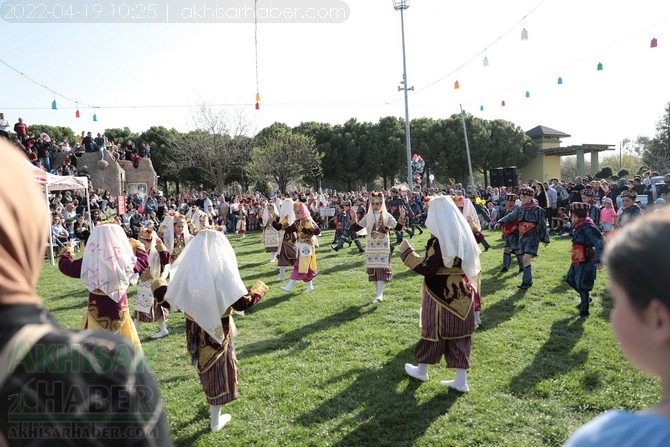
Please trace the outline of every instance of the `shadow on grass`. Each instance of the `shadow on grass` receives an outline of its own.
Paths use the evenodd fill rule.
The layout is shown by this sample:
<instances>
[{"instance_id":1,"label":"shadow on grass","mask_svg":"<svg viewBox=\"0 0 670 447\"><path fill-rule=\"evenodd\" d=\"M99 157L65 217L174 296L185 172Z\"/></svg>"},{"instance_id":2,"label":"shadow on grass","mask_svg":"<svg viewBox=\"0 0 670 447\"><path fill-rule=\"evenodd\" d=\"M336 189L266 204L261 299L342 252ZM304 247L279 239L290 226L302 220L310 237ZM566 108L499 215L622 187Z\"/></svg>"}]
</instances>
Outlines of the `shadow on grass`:
<instances>
[{"instance_id":1,"label":"shadow on grass","mask_svg":"<svg viewBox=\"0 0 670 447\"><path fill-rule=\"evenodd\" d=\"M489 306L485 303L483 304L481 313L482 323L478 331L484 331L492 329L498 326L502 323L511 319L512 316L519 311L525 308L525 304L517 305L517 301L524 297L526 293L524 290L517 289L514 294L507 298L501 300ZM483 293L486 293L486 288L483 287Z\"/></svg>"},{"instance_id":2,"label":"shadow on grass","mask_svg":"<svg viewBox=\"0 0 670 447\"><path fill-rule=\"evenodd\" d=\"M172 433L179 433L193 424L202 425L201 429L196 431L188 437L178 438L175 443L176 446L191 446L196 445L198 440L203 436L211 432L209 424L210 419L209 408L208 406L199 405L197 413L189 420L184 421L174 427L174 429L171 428Z\"/></svg>"},{"instance_id":3,"label":"shadow on grass","mask_svg":"<svg viewBox=\"0 0 670 447\"><path fill-rule=\"evenodd\" d=\"M283 334L279 337L245 345L237 349L239 353L237 357L249 357L267 354L274 351L287 349L292 350L304 350L309 344L309 334L316 332L322 332L331 328L342 325L372 313L379 308L366 303L365 305L351 306L341 311L313 323Z\"/></svg>"},{"instance_id":4,"label":"shadow on grass","mask_svg":"<svg viewBox=\"0 0 670 447\"><path fill-rule=\"evenodd\" d=\"M583 350L572 352L576 344L580 339L584 331L584 319L571 317L554 322L548 339L538 351L532 363L527 366L520 374L511 379L510 386L513 393L521 395L532 393L537 384L547 379L564 374L585 363L588 359L588 350Z\"/></svg>"},{"instance_id":5,"label":"shadow on grass","mask_svg":"<svg viewBox=\"0 0 670 447\"><path fill-rule=\"evenodd\" d=\"M599 317L606 321L610 322L610 317L611 311L613 307L613 302L606 288L602 293L600 297L601 309L599 315ZM594 300L595 302L595 297Z\"/></svg>"},{"instance_id":6,"label":"shadow on grass","mask_svg":"<svg viewBox=\"0 0 670 447\"><path fill-rule=\"evenodd\" d=\"M50 308L49 311L53 313L54 312L65 311L77 309L81 309L82 313L82 314L86 311L88 304L85 302L79 302L79 303L72 305L68 306L56 307Z\"/></svg>"},{"instance_id":7,"label":"shadow on grass","mask_svg":"<svg viewBox=\"0 0 670 447\"><path fill-rule=\"evenodd\" d=\"M317 426L329 420L340 419L344 415L356 415L349 419L343 420L335 430L349 432L338 442L331 445L336 447L374 445L413 446L417 438L421 438L436 419L446 414L452 406L462 395L446 388L428 401L422 402L417 401L417 390L423 383L408 377L404 371L404 363L413 361L413 348L407 348L391 359L379 369L353 369L342 375L331 378L330 383L354 378L352 383L340 393L325 401L314 410L299 417L298 422L305 426Z\"/></svg>"}]
</instances>

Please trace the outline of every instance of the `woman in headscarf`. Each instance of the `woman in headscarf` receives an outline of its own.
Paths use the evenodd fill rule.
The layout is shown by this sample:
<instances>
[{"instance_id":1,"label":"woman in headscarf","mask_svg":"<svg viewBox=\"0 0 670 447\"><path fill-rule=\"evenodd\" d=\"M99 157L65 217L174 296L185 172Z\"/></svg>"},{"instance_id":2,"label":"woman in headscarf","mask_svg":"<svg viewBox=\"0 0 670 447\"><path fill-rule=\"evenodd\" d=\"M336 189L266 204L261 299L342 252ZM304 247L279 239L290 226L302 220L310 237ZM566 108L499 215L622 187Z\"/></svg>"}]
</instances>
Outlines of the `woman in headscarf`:
<instances>
[{"instance_id":1,"label":"woman in headscarf","mask_svg":"<svg viewBox=\"0 0 670 447\"><path fill-rule=\"evenodd\" d=\"M269 262L273 263L277 261L277 257L279 253L279 246L281 241L279 233L271 224L279 217L279 213L274 203L268 201L262 212L262 235L265 252L272 253L272 256Z\"/></svg>"},{"instance_id":2,"label":"woman in headscarf","mask_svg":"<svg viewBox=\"0 0 670 447\"><path fill-rule=\"evenodd\" d=\"M444 354L447 367L456 369L455 380L440 381L444 385L464 393L469 391L467 380L467 370L470 366L471 336L475 329L475 321L473 305L476 293L477 278L481 270L479 256L481 252L478 247L469 224L449 196L435 196L428 204L426 226L431 234L424 257L419 256L405 239L400 246L402 260L409 268L425 277L421 291L422 301L420 323L421 337L415 349L415 355L418 365L406 364L405 369L408 375L422 381L428 381L428 368L430 364L437 364Z\"/></svg>"},{"instance_id":3,"label":"woman in headscarf","mask_svg":"<svg viewBox=\"0 0 670 447\"><path fill-rule=\"evenodd\" d=\"M151 228L142 227L139 233L139 239L149 256L149 267L140 273L135 304L135 327L139 330L139 323L157 323L159 327L159 332L150 337L155 339L167 336L169 332L166 326L166 321L169 316L169 310L166 303L155 299L153 292L156 288L167 283L166 279L169 272L169 265L171 261L170 254L166 247Z\"/></svg>"},{"instance_id":4,"label":"woman in headscarf","mask_svg":"<svg viewBox=\"0 0 670 447\"><path fill-rule=\"evenodd\" d=\"M398 207L399 217L398 221L387 211L382 192L371 192L369 198L369 206L366 215L357 223L357 215L353 208L350 212L351 222L350 230L355 233L365 228L367 233L365 251L368 280L375 283L376 289L376 296L372 303L383 302L383 291L385 283L392 281L391 257L393 250L390 244L390 231L401 232L405 221L406 211L403 206Z\"/></svg>"},{"instance_id":5,"label":"woman in headscarf","mask_svg":"<svg viewBox=\"0 0 670 447\"><path fill-rule=\"evenodd\" d=\"M185 216L179 213L170 211L165 217L158 230L158 235L163 241L170 254L172 261L176 260L182 251L192 238L193 237L190 232L187 224Z\"/></svg>"},{"instance_id":6,"label":"woman in headscarf","mask_svg":"<svg viewBox=\"0 0 670 447\"><path fill-rule=\"evenodd\" d=\"M4 163L0 167L0 209L3 219L0 232L0 352L0 393L5 411L0 411L0 445L57 444L77 445L93 442L89 439L66 439L66 434L89 429L93 420L102 433L151 433L152 437L136 442L138 446L162 445L173 446L158 387L144 360L127 340L108 332L87 332L75 333L63 330L49 313L42 308L42 300L34 293L44 259L44 245L49 233L49 214L45 198L25 164L25 154L7 142L0 141ZM10 433L20 433L30 431L59 433L65 437L59 441L41 439L30 441L7 440ZM109 435L106 440L102 435L94 441L98 446L116 446L120 442ZM76 412L62 408L67 396L76 396ZM122 397L124 401L111 399L112 395ZM44 369L45 361L51 366ZM53 358L46 360L45 353ZM94 365L106 365L100 369Z\"/></svg>"},{"instance_id":7,"label":"woman in headscarf","mask_svg":"<svg viewBox=\"0 0 670 447\"><path fill-rule=\"evenodd\" d=\"M294 265L297 256L296 247L296 236L294 232L288 232L284 230L284 226L289 227L293 225L295 221L295 214L293 208L293 200L289 198L283 200L280 208L279 217L272 222L273 228L279 231L279 237L281 244L278 257L279 281L284 281L286 268ZM278 221L280 217L282 219Z\"/></svg>"},{"instance_id":8,"label":"woman in headscarf","mask_svg":"<svg viewBox=\"0 0 670 447\"><path fill-rule=\"evenodd\" d=\"M187 350L197 371L205 394L210 405L210 427L212 431L220 431L231 419L230 414L221 414L221 407L239 397L237 387L238 371L233 339L236 333L232 317L234 311L244 311L259 302L268 290L267 286L259 280L249 291L244 285L239 272L235 252L223 232L205 228L197 234L170 269L175 273L169 286L163 285L155 290L155 296L159 298L165 297L168 302L184 311L186 319Z\"/></svg>"},{"instance_id":9,"label":"woman in headscarf","mask_svg":"<svg viewBox=\"0 0 670 447\"><path fill-rule=\"evenodd\" d=\"M149 268L149 258L144 248L137 240L133 247L119 224L103 224L94 228L85 249L83 258L74 260L74 248L70 244L59 260L59 270L66 275L75 278L81 278L89 293L87 310L82 321L82 328L94 331L105 330L122 335L131 340L140 353L142 348L128 309L127 290L133 275Z\"/></svg>"},{"instance_id":10,"label":"woman in headscarf","mask_svg":"<svg viewBox=\"0 0 670 447\"><path fill-rule=\"evenodd\" d=\"M296 201L293 205L293 211L295 216L295 220L293 224L289 224L286 218L278 223L273 224L274 228L278 230L284 230L286 234L294 234L297 240L296 244L297 258L295 261L289 282L286 286L280 288L285 291L291 291L295 282L301 280L307 284L305 292L309 292L313 290L313 285L312 280L317 275L316 268L315 240L321 231L319 227L312 219L309 211L305 203Z\"/></svg>"}]
</instances>

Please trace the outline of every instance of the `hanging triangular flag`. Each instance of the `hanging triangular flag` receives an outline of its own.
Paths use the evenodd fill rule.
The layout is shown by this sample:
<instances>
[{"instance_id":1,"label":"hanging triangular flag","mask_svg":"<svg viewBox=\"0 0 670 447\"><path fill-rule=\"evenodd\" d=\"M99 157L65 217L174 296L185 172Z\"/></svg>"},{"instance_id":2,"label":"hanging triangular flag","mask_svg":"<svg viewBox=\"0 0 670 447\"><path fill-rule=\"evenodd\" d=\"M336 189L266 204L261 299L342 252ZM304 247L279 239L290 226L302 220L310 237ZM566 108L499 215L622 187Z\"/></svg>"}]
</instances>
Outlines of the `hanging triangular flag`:
<instances>
[{"instance_id":1,"label":"hanging triangular flag","mask_svg":"<svg viewBox=\"0 0 670 447\"><path fill-rule=\"evenodd\" d=\"M80 112L78 108L75 113L75 117L78 118L80 118Z\"/></svg>"},{"instance_id":2,"label":"hanging triangular flag","mask_svg":"<svg viewBox=\"0 0 670 447\"><path fill-rule=\"evenodd\" d=\"M260 110L260 105L257 101L255 104L255 110Z\"/></svg>"},{"instance_id":3,"label":"hanging triangular flag","mask_svg":"<svg viewBox=\"0 0 670 447\"><path fill-rule=\"evenodd\" d=\"M487 57L486 56L483 60L483 66L485 67L489 66L489 62Z\"/></svg>"},{"instance_id":4,"label":"hanging triangular flag","mask_svg":"<svg viewBox=\"0 0 670 447\"><path fill-rule=\"evenodd\" d=\"M480 111L483 111L484 110L484 106L482 105L480 105Z\"/></svg>"},{"instance_id":5,"label":"hanging triangular flag","mask_svg":"<svg viewBox=\"0 0 670 447\"><path fill-rule=\"evenodd\" d=\"M51 106L52 110L57 110L57 104L55 99L54 99Z\"/></svg>"},{"instance_id":6,"label":"hanging triangular flag","mask_svg":"<svg viewBox=\"0 0 670 447\"><path fill-rule=\"evenodd\" d=\"M503 101L502 99L501 105L503 108L506 104L504 100Z\"/></svg>"},{"instance_id":7,"label":"hanging triangular flag","mask_svg":"<svg viewBox=\"0 0 670 447\"><path fill-rule=\"evenodd\" d=\"M530 97L530 92L528 91L525 92L525 97L528 98Z\"/></svg>"},{"instance_id":8,"label":"hanging triangular flag","mask_svg":"<svg viewBox=\"0 0 670 447\"><path fill-rule=\"evenodd\" d=\"M562 85L563 84L563 80L562 77L559 76L558 78L558 82L557 80L558 85Z\"/></svg>"},{"instance_id":9,"label":"hanging triangular flag","mask_svg":"<svg viewBox=\"0 0 670 447\"><path fill-rule=\"evenodd\" d=\"M92 118L94 122L95 122L99 121L97 119L97 114L94 113L93 116L93 118Z\"/></svg>"},{"instance_id":10,"label":"hanging triangular flag","mask_svg":"<svg viewBox=\"0 0 670 447\"><path fill-rule=\"evenodd\" d=\"M603 69L603 64L599 62L597 66L597 71L602 71Z\"/></svg>"},{"instance_id":11,"label":"hanging triangular flag","mask_svg":"<svg viewBox=\"0 0 670 447\"><path fill-rule=\"evenodd\" d=\"M454 89L459 89L460 87L459 83L460 82L456 81L454 83Z\"/></svg>"},{"instance_id":12,"label":"hanging triangular flag","mask_svg":"<svg viewBox=\"0 0 670 447\"><path fill-rule=\"evenodd\" d=\"M656 48L658 44L657 40L654 36L654 38L652 38L650 45L651 48Z\"/></svg>"}]
</instances>

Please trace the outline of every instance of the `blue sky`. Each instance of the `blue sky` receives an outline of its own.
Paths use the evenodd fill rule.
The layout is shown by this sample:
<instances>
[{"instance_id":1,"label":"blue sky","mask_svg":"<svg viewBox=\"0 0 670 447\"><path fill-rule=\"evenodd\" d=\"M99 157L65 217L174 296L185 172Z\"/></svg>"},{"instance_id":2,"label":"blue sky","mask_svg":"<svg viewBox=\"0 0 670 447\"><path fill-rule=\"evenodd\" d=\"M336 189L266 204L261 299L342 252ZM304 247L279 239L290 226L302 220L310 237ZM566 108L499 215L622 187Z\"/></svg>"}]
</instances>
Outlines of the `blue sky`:
<instances>
[{"instance_id":1,"label":"blue sky","mask_svg":"<svg viewBox=\"0 0 670 447\"><path fill-rule=\"evenodd\" d=\"M402 93L396 90L402 77L400 13L393 9L392 0L322 0L319 7L348 5L348 17L330 22L292 23L292 19L263 21L258 24L258 67L261 110L255 111L256 73L253 23L141 23L119 20L115 23L0 23L0 40L4 43L0 60L65 97L79 101L81 119L74 118L76 104L57 95L58 111L50 110L53 94L0 63L0 109L13 124L20 115L27 122L70 126L76 132L126 126L137 132L158 124L184 131L195 127L196 110L204 102L226 111L232 117L242 113L252 133L278 120L294 126L306 120L341 124L351 117L373 122L386 115L405 117ZM573 135L564 144L618 144L621 139L653 134L670 95L670 3L662 0L641 0L633 2L533 0L448 2L443 0L413 0L404 14L409 86L415 87L409 98L410 117L445 118L458 111L461 103L467 112L486 119L508 119L526 130L541 124ZM257 0L258 7L295 5L298 9L318 3L307 0ZM171 11L204 3L170 0ZM217 5L233 4L233 0L206 0ZM529 40L520 40L522 28L528 29ZM650 40L655 37L659 46L650 49ZM10 10L0 1L0 14ZM486 56L490 66L482 66ZM96 110L82 104L99 106Z\"/></svg>"}]
</instances>

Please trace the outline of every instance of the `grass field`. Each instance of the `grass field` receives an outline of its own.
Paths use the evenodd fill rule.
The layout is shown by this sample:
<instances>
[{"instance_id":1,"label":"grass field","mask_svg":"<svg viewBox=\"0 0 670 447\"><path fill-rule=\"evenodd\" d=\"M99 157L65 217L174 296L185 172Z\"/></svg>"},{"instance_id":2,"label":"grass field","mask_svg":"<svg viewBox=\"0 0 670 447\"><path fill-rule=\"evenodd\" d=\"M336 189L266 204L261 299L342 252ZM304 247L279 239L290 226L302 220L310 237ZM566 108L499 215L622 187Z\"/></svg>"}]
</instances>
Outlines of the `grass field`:
<instances>
[{"instance_id":1,"label":"grass field","mask_svg":"<svg viewBox=\"0 0 670 447\"><path fill-rule=\"evenodd\" d=\"M515 286L521 282L515 270L501 275L502 245L498 232L487 232L492 249L482 254L482 326L475 332L469 377L470 393L464 395L439 385L441 380L454 378L444 364L431 366L429 382L420 382L405 375L403 364L414 361L413 350L419 335L418 325L421 277L403 266L396 251L393 260L394 280L385 287L385 303L371 304L375 289L367 280L362 257L353 246L336 253L329 248L334 233L328 230L321 235L315 291L303 295L304 285L299 282L289 294L279 289L276 264L268 263L270 255L263 252L259 234L230 235L242 276L248 286L259 279L271 286L264 300L235 320L239 333L236 342L240 371L240 399L223 408L234 417L221 433L209 432L209 409L197 376L186 355L183 313L172 313L168 322L171 335L157 341L149 338L158 328L152 324L141 325L140 332L145 354L158 379L176 446L560 446L577 427L604 410L612 408L639 409L658 400L660 384L636 371L620 351L609 325L610 300L606 296L607 271L600 271L594 292L590 319L576 319L579 296L562 281L570 261L570 238L554 238L534 261L534 287L524 293ZM80 280L68 279L46 261L37 290L46 306L64 327L77 330L88 296ZM423 251L428 236L427 231L409 241L417 250ZM135 291L133 286L128 297L132 307Z\"/></svg>"}]
</instances>

